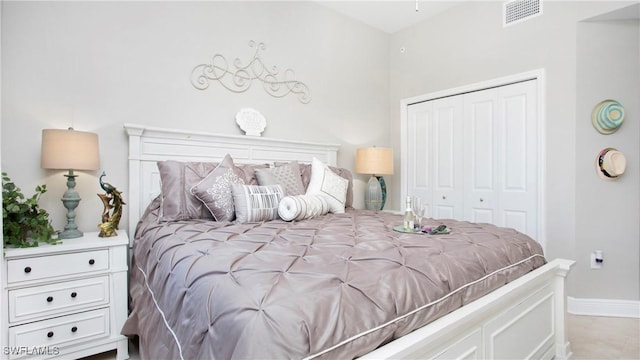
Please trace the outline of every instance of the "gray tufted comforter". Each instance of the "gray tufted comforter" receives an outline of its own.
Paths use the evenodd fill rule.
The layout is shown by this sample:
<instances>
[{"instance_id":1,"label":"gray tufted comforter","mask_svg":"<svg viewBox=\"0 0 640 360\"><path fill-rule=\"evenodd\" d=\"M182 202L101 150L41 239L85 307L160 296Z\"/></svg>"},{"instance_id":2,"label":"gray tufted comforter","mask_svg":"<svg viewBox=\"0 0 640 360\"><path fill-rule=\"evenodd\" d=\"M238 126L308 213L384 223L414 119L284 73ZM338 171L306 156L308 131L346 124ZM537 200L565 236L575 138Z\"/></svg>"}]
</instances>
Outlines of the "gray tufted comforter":
<instances>
[{"instance_id":1,"label":"gray tufted comforter","mask_svg":"<svg viewBox=\"0 0 640 360\"><path fill-rule=\"evenodd\" d=\"M401 223L401 216L388 213L354 210L296 222L272 221L263 223L243 224L199 220L159 223L157 202L150 206L136 233L130 283L132 310L123 330L126 335L140 335L141 353L150 359L297 359L309 357L344 359L357 357L410 332L482 296L545 263L540 245L528 237L511 229L465 222L426 220L431 224L445 224L453 230L447 235L405 234L393 231L392 227Z\"/></svg>"}]
</instances>

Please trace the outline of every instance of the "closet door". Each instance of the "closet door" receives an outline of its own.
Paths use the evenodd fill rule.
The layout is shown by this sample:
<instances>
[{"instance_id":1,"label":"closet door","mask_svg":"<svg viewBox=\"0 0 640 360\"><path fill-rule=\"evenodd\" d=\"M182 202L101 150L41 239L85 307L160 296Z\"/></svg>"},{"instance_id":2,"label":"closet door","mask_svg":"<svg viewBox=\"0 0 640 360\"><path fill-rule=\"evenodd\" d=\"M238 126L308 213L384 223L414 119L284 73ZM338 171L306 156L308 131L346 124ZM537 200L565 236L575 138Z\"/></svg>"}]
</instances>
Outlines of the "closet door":
<instances>
[{"instance_id":1,"label":"closet door","mask_svg":"<svg viewBox=\"0 0 640 360\"><path fill-rule=\"evenodd\" d=\"M538 174L539 168L537 79L516 83L442 98L409 105L407 111L407 124L406 187L408 195L420 196L430 209L427 216L437 219L446 218L492 224L512 228L538 239Z\"/></svg>"},{"instance_id":2,"label":"closet door","mask_svg":"<svg viewBox=\"0 0 640 360\"><path fill-rule=\"evenodd\" d=\"M533 80L499 88L499 109L498 136L503 141L499 141L497 177L498 181L497 193L499 198L497 223L503 226L513 228L538 240L537 228L538 188L538 145L537 82Z\"/></svg>"},{"instance_id":3,"label":"closet door","mask_svg":"<svg viewBox=\"0 0 640 360\"><path fill-rule=\"evenodd\" d=\"M462 147L462 96L455 96L411 105L408 110L408 152L407 156L408 174L407 184L409 191L408 195L421 197L423 202L428 208L427 217L462 219L463 214L462 177L463 156Z\"/></svg>"},{"instance_id":4,"label":"closet door","mask_svg":"<svg viewBox=\"0 0 640 360\"><path fill-rule=\"evenodd\" d=\"M464 154L465 159L464 170L464 219L472 222L489 223L496 223L497 216L496 211L498 201L496 189L497 185L497 141L496 136L498 115L497 117L498 92L495 88L466 94L464 98Z\"/></svg>"},{"instance_id":5,"label":"closet door","mask_svg":"<svg viewBox=\"0 0 640 360\"><path fill-rule=\"evenodd\" d=\"M463 215L463 159L462 124L463 120L462 113L462 96L454 96L433 101L432 146L433 144L431 163L433 174L433 218L440 219L462 219Z\"/></svg>"},{"instance_id":6,"label":"closet door","mask_svg":"<svg viewBox=\"0 0 640 360\"><path fill-rule=\"evenodd\" d=\"M465 95L464 104L465 173L464 198L465 210L464 219L474 222L484 222L506 227L510 227L537 238L537 171L538 151L536 81L533 80L476 92Z\"/></svg>"},{"instance_id":7,"label":"closet door","mask_svg":"<svg viewBox=\"0 0 640 360\"><path fill-rule=\"evenodd\" d=\"M418 196L422 198L423 204L427 206L428 212L425 217L433 217L433 196L432 173L431 163L432 145L431 131L433 120L433 102L424 102L422 103L414 104L408 107L407 132L406 144L408 151L406 156L407 172L407 184L408 196ZM405 200L403 197L401 204L401 210L404 210Z\"/></svg>"}]
</instances>

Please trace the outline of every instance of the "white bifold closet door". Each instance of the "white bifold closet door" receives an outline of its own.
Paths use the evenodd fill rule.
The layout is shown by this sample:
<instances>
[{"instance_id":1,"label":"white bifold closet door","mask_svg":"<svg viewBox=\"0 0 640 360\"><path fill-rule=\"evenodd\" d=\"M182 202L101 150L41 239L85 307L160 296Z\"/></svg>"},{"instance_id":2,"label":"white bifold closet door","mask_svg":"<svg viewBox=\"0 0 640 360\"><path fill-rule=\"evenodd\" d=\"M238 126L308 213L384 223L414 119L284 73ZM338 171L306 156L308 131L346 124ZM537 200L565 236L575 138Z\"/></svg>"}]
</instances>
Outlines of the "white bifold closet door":
<instances>
[{"instance_id":1,"label":"white bifold closet door","mask_svg":"<svg viewBox=\"0 0 640 360\"><path fill-rule=\"evenodd\" d=\"M461 175L463 171L462 106L462 96L454 96L421 103L409 106L408 113L408 149L412 149L408 153L408 187L410 195L421 197L427 208L427 217L442 218L462 219L464 214L463 203L463 179Z\"/></svg>"},{"instance_id":2,"label":"white bifold closet door","mask_svg":"<svg viewBox=\"0 0 640 360\"><path fill-rule=\"evenodd\" d=\"M413 104L408 107L407 130L407 186L408 194L422 197L429 210L428 216L434 218L446 218L491 223L499 226L512 227L537 239L538 120L536 79L498 87Z\"/></svg>"}]
</instances>

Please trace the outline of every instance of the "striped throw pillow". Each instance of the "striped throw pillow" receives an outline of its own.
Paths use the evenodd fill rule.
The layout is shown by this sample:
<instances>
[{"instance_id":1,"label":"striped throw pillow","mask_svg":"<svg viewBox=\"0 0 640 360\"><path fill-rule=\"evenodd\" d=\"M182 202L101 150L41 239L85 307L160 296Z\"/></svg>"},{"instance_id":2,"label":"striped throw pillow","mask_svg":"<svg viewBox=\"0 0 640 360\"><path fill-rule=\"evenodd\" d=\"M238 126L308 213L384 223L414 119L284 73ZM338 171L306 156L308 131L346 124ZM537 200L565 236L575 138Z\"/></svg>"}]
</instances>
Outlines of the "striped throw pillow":
<instances>
[{"instance_id":1,"label":"striped throw pillow","mask_svg":"<svg viewBox=\"0 0 640 360\"><path fill-rule=\"evenodd\" d=\"M255 185L233 184L232 189L235 209L236 221L239 223L258 222L278 219L278 207L281 200L285 195L282 186L278 185L271 185L263 186Z\"/></svg>"}]
</instances>

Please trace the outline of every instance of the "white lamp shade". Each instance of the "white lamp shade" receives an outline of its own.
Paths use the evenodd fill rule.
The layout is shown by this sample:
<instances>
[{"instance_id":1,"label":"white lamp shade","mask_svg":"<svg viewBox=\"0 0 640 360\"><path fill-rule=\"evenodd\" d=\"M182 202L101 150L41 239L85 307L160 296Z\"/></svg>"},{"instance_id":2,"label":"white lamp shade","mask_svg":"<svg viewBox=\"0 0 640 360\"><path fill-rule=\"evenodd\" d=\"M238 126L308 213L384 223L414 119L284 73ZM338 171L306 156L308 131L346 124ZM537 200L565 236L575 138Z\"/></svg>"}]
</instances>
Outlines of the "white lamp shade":
<instances>
[{"instance_id":1,"label":"white lamp shade","mask_svg":"<svg viewBox=\"0 0 640 360\"><path fill-rule=\"evenodd\" d=\"M98 135L94 133L73 130L45 129L42 132L41 161L41 167L45 169L87 170L96 170L100 168Z\"/></svg>"},{"instance_id":2,"label":"white lamp shade","mask_svg":"<svg viewBox=\"0 0 640 360\"><path fill-rule=\"evenodd\" d=\"M368 148L358 148L356 153L355 166L355 172L362 174L391 175L393 174L393 149L389 148L373 147Z\"/></svg>"}]
</instances>

